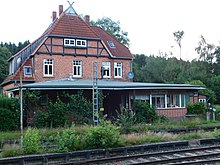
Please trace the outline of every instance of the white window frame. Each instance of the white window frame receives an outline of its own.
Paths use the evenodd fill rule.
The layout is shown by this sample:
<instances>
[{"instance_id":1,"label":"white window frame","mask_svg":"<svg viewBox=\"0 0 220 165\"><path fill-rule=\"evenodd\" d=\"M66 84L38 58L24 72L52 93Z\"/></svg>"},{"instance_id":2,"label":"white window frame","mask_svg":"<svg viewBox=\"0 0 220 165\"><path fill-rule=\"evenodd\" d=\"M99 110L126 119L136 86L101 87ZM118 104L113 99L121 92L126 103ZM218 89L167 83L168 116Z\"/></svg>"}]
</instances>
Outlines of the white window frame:
<instances>
[{"instance_id":1,"label":"white window frame","mask_svg":"<svg viewBox=\"0 0 220 165\"><path fill-rule=\"evenodd\" d=\"M74 40L76 39L66 39L65 37L64 41L64 45L67 46L75 46L76 41Z\"/></svg>"},{"instance_id":2,"label":"white window frame","mask_svg":"<svg viewBox=\"0 0 220 165\"><path fill-rule=\"evenodd\" d=\"M115 48L115 45L113 41L108 41L108 43L111 48Z\"/></svg>"},{"instance_id":3,"label":"white window frame","mask_svg":"<svg viewBox=\"0 0 220 165\"><path fill-rule=\"evenodd\" d=\"M74 60L73 63L73 74L72 72L73 77L82 77L82 61L80 60Z\"/></svg>"},{"instance_id":4,"label":"white window frame","mask_svg":"<svg viewBox=\"0 0 220 165\"><path fill-rule=\"evenodd\" d=\"M122 63L120 62L115 62L114 65L114 77L117 78L122 78L122 72L123 74L122 69Z\"/></svg>"},{"instance_id":5,"label":"white window frame","mask_svg":"<svg viewBox=\"0 0 220 165\"><path fill-rule=\"evenodd\" d=\"M86 47L87 43L86 40L84 40L76 39L76 41L75 46L80 47Z\"/></svg>"},{"instance_id":6,"label":"white window frame","mask_svg":"<svg viewBox=\"0 0 220 165\"><path fill-rule=\"evenodd\" d=\"M32 71L31 66L24 66L24 75L27 76L31 76L32 75ZM28 67L30 72L27 72L27 69Z\"/></svg>"},{"instance_id":7,"label":"white window frame","mask_svg":"<svg viewBox=\"0 0 220 165\"><path fill-rule=\"evenodd\" d=\"M54 69L53 65L54 61L53 63L53 59L44 59L43 70L44 77L53 77L53 67ZM46 72L45 67L47 67L48 73L44 73ZM51 75L50 72L50 67L51 69Z\"/></svg>"},{"instance_id":8,"label":"white window frame","mask_svg":"<svg viewBox=\"0 0 220 165\"><path fill-rule=\"evenodd\" d=\"M14 58L11 62L10 60L9 67L9 75L15 74L14 73Z\"/></svg>"},{"instance_id":9,"label":"white window frame","mask_svg":"<svg viewBox=\"0 0 220 165\"><path fill-rule=\"evenodd\" d=\"M151 94L150 97L150 104L158 109L159 109L163 108L162 109L166 108L164 109L181 108L185 108L186 106L186 95L184 94ZM156 101L160 100L159 101L159 102Z\"/></svg>"},{"instance_id":10,"label":"white window frame","mask_svg":"<svg viewBox=\"0 0 220 165\"><path fill-rule=\"evenodd\" d=\"M102 62L102 67L106 69L107 70L103 71L103 78L110 78L111 76L111 63L109 62Z\"/></svg>"}]
</instances>

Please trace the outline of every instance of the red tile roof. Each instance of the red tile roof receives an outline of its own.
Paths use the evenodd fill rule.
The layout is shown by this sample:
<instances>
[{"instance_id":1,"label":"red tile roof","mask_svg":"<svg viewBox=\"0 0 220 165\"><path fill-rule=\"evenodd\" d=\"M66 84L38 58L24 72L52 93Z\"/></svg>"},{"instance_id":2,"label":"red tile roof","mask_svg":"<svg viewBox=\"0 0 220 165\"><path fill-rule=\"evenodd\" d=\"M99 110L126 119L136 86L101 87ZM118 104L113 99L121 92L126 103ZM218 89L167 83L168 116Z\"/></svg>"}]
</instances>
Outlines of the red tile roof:
<instances>
[{"instance_id":1,"label":"red tile roof","mask_svg":"<svg viewBox=\"0 0 220 165\"><path fill-rule=\"evenodd\" d=\"M83 19L76 15L71 15L63 13L62 13L59 19L57 19L55 23L49 28L51 29L47 31L47 34L56 35L71 36L87 38L99 38L97 34L91 29L89 25L85 23Z\"/></svg>"},{"instance_id":2,"label":"red tile roof","mask_svg":"<svg viewBox=\"0 0 220 165\"><path fill-rule=\"evenodd\" d=\"M111 53L111 55L116 57L123 58L133 58L133 56L127 47L121 43L114 37L110 34L101 28L96 26L91 26L92 29L97 33L100 38L104 43L107 48ZM109 44L110 41L114 43L114 47L111 47Z\"/></svg>"}]
</instances>

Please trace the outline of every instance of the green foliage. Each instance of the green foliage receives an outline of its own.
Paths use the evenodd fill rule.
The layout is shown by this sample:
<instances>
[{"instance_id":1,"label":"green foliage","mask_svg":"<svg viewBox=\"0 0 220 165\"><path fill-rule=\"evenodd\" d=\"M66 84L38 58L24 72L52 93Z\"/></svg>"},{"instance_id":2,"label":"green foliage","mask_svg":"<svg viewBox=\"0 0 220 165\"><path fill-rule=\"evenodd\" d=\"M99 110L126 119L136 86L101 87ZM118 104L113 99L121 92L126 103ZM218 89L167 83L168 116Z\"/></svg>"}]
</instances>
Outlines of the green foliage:
<instances>
[{"instance_id":1,"label":"green foliage","mask_svg":"<svg viewBox=\"0 0 220 165\"><path fill-rule=\"evenodd\" d=\"M39 131L40 130L28 128L24 136L23 143L23 147L22 145L25 154L41 153L39 152L41 152L40 148L41 144L40 142L41 138Z\"/></svg>"},{"instance_id":2,"label":"green foliage","mask_svg":"<svg viewBox=\"0 0 220 165\"><path fill-rule=\"evenodd\" d=\"M124 133L129 133L132 126L136 123L136 119L135 112L133 112L133 111L123 107L120 110L120 112L117 111L116 125L120 126L121 132Z\"/></svg>"},{"instance_id":3,"label":"green foliage","mask_svg":"<svg viewBox=\"0 0 220 165\"><path fill-rule=\"evenodd\" d=\"M76 94L71 95L64 93L64 97L62 97L64 101L62 101L60 97L57 97L56 101L54 102L50 101L47 107L47 110L41 111L36 111L35 116L35 125L37 128L50 127L55 128L60 127L69 126L73 123L80 124L91 123L92 115L92 103L85 98L83 94L83 91L81 91Z\"/></svg>"},{"instance_id":4,"label":"green foliage","mask_svg":"<svg viewBox=\"0 0 220 165\"><path fill-rule=\"evenodd\" d=\"M83 96L83 91L79 91L77 94L69 95L67 94L65 95L66 97L69 101L68 105L69 111L69 116L73 116L73 121L70 121L69 125L70 124L73 122L77 124L83 124L87 123L88 124L92 118L92 112L93 114L92 107L92 103L87 99Z\"/></svg>"},{"instance_id":5,"label":"green foliage","mask_svg":"<svg viewBox=\"0 0 220 165\"><path fill-rule=\"evenodd\" d=\"M119 130L113 125L107 122L106 122L102 124L97 126L91 127L90 127L87 129L83 140L85 145L87 145L84 147L90 149L105 148L109 148L117 146L118 142L119 144L119 139L120 135Z\"/></svg>"},{"instance_id":6,"label":"green foliage","mask_svg":"<svg viewBox=\"0 0 220 165\"><path fill-rule=\"evenodd\" d=\"M188 104L187 107L188 112L186 113L191 114L205 114L206 110L206 107L204 103L202 102L195 102L197 103Z\"/></svg>"},{"instance_id":7,"label":"green foliage","mask_svg":"<svg viewBox=\"0 0 220 165\"><path fill-rule=\"evenodd\" d=\"M92 21L90 22L92 26L96 26L100 27L109 33L113 36L119 41L123 44L129 46L129 41L128 36L127 38L128 33L123 31L122 29L121 31L120 22L118 21L116 22L107 17L103 17L102 19L98 19L97 21Z\"/></svg>"},{"instance_id":8,"label":"green foliage","mask_svg":"<svg viewBox=\"0 0 220 165\"><path fill-rule=\"evenodd\" d=\"M140 123L150 123L155 122L158 118L158 114L157 116L156 109L151 107L150 108L150 104L146 102L138 101L136 101L134 107L134 109L136 113L137 122Z\"/></svg>"},{"instance_id":9,"label":"green foliage","mask_svg":"<svg viewBox=\"0 0 220 165\"><path fill-rule=\"evenodd\" d=\"M67 122L67 113L69 110L69 108L67 104L61 101L59 97L58 97L55 103L50 102L48 108L48 116L47 120L51 127L55 128L57 127L61 127L65 126L65 125Z\"/></svg>"},{"instance_id":10,"label":"green foliage","mask_svg":"<svg viewBox=\"0 0 220 165\"><path fill-rule=\"evenodd\" d=\"M9 157L13 157L23 155L23 151L21 147L15 144L11 145L5 145L2 150L1 155L2 158Z\"/></svg>"},{"instance_id":11,"label":"green foliage","mask_svg":"<svg viewBox=\"0 0 220 165\"><path fill-rule=\"evenodd\" d=\"M212 135L216 138L220 138L220 130L219 129L215 129L212 133Z\"/></svg>"},{"instance_id":12,"label":"green foliage","mask_svg":"<svg viewBox=\"0 0 220 165\"><path fill-rule=\"evenodd\" d=\"M193 118L185 119L180 122L179 121L180 125L181 125L186 128L194 128L200 126L202 124L202 120L198 117Z\"/></svg>"},{"instance_id":13,"label":"green foliage","mask_svg":"<svg viewBox=\"0 0 220 165\"><path fill-rule=\"evenodd\" d=\"M39 111L35 112L34 119L35 122L34 123L35 127L40 128L48 127L50 126L49 121L50 121L49 118L49 113L46 111L37 110Z\"/></svg>"},{"instance_id":14,"label":"green foliage","mask_svg":"<svg viewBox=\"0 0 220 165\"><path fill-rule=\"evenodd\" d=\"M7 131L14 130L18 129L20 116L20 112L19 107L18 100L14 98L8 98L7 96L1 95L0 98L0 131Z\"/></svg>"},{"instance_id":15,"label":"green foliage","mask_svg":"<svg viewBox=\"0 0 220 165\"><path fill-rule=\"evenodd\" d=\"M59 132L57 137L58 145L58 151L61 152L66 152L75 151L79 145L80 141L79 143L79 138L76 134L76 132L73 127L72 128L63 130L60 134Z\"/></svg>"},{"instance_id":16,"label":"green foliage","mask_svg":"<svg viewBox=\"0 0 220 165\"><path fill-rule=\"evenodd\" d=\"M27 41L26 41L23 43L19 42L18 46L13 43L14 44L10 43L12 42L6 43L1 42L0 45L0 64L1 62L0 69L0 82L2 82L8 75L8 62L7 60L11 57L9 56L13 55L22 49L31 42Z\"/></svg>"},{"instance_id":17,"label":"green foliage","mask_svg":"<svg viewBox=\"0 0 220 165\"><path fill-rule=\"evenodd\" d=\"M11 55L11 53L7 47L0 47L0 64L1 62L0 69L0 82L1 82L7 77L8 73L8 63L7 61L8 59Z\"/></svg>"}]
</instances>

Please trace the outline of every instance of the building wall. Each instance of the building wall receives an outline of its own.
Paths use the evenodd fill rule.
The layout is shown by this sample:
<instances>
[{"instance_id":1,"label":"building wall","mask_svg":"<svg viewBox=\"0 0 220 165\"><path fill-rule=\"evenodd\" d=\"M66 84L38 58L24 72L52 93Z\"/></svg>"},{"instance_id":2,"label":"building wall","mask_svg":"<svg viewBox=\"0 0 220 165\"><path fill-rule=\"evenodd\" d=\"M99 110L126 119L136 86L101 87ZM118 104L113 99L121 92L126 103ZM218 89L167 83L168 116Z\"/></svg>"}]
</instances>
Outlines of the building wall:
<instances>
[{"instance_id":1,"label":"building wall","mask_svg":"<svg viewBox=\"0 0 220 165\"><path fill-rule=\"evenodd\" d=\"M170 119L183 119L187 113L187 109L185 108L179 108L175 109L175 108L173 109L157 109L158 116L159 115L163 115L169 118Z\"/></svg>"},{"instance_id":2,"label":"building wall","mask_svg":"<svg viewBox=\"0 0 220 165\"><path fill-rule=\"evenodd\" d=\"M73 71L73 60L82 60L82 76L81 78L91 79L93 74L92 69L93 71L93 61L98 61L98 77L101 78L101 70L102 62L110 62L111 64L110 69L111 67L111 79L116 79L120 81L129 81L127 74L131 71L131 59L119 59L113 58L107 53L108 51L104 49L103 45L100 41L96 41L88 40L87 43L87 47L85 48L67 47L63 46L63 38L50 38L44 43L39 50L40 54L36 54L34 57L34 75L36 82L46 81L51 80L57 79L68 78ZM43 73L44 59L53 59L54 63L53 64L53 77L45 77ZM114 62L118 62L122 63L122 78L114 78Z\"/></svg>"}]
</instances>

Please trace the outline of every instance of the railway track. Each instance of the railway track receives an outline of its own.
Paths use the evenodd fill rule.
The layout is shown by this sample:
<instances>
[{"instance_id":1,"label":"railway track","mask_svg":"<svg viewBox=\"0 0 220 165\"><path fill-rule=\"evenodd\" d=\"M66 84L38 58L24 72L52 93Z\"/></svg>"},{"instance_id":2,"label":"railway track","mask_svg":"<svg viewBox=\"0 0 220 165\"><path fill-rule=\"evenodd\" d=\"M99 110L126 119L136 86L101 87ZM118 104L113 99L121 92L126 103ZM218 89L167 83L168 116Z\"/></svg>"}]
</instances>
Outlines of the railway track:
<instances>
[{"instance_id":1,"label":"railway track","mask_svg":"<svg viewBox=\"0 0 220 165\"><path fill-rule=\"evenodd\" d=\"M96 159L90 160L86 160L75 162L61 164L64 165L79 165L87 164L91 165L96 164L106 165L104 164L113 165L140 165L144 164L148 165L169 164L175 165L180 164L198 164L213 163L220 162L220 146L208 146L206 147L200 147L185 149L176 150L161 152L148 153L131 155L122 156L118 156L109 158Z\"/></svg>"},{"instance_id":2,"label":"railway track","mask_svg":"<svg viewBox=\"0 0 220 165\"><path fill-rule=\"evenodd\" d=\"M107 165L114 164L122 165L125 164L169 164L168 160L173 163L178 162L183 162L189 159L192 161L195 160L203 160L199 157L205 158L207 160L211 159L209 157L215 158L214 162L218 162L217 157L219 157L220 151L220 139L218 138L216 139L200 139L187 141L165 142L150 144L139 145L123 147L105 149L85 150L72 152L62 153L52 153L32 155L26 155L17 157L13 157L5 158L0 159L0 165L50 165L61 164L66 165L73 164L109 164ZM204 156L198 153L204 153ZM198 155L196 159L194 154ZM165 161L167 163L161 163Z\"/></svg>"}]
</instances>

